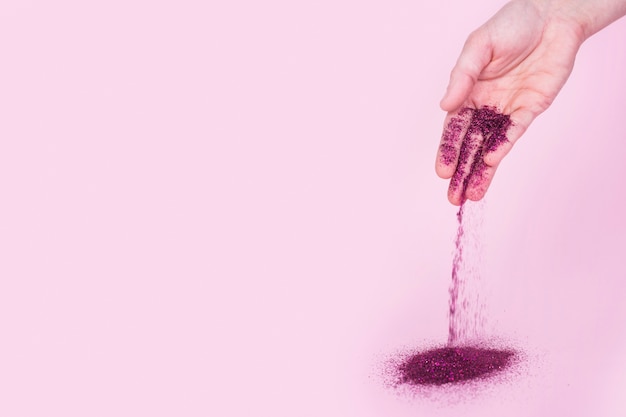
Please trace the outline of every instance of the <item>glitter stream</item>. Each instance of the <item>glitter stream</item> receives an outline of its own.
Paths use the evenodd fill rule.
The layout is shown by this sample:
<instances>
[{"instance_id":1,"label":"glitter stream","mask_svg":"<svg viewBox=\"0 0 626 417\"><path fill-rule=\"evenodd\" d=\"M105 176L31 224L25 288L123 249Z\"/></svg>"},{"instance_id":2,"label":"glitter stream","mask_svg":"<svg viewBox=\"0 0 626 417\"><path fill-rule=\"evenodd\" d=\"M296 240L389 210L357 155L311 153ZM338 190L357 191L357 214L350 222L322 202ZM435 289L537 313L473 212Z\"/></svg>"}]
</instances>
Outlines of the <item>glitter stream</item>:
<instances>
[{"instance_id":1,"label":"glitter stream","mask_svg":"<svg viewBox=\"0 0 626 417\"><path fill-rule=\"evenodd\" d=\"M487 378L509 366L516 356L516 351L496 349L469 344L471 336L480 339L484 326L484 320L481 315L483 306L478 301L468 298L466 285L468 277L475 281L479 279L479 273L469 265L466 250L472 248L471 241L464 222L467 208L466 203L466 192L469 187L480 187L484 181L487 166L484 160L484 155L495 150L507 141L506 133L511 124L510 116L499 113L493 108L486 107L479 109L463 108L457 116L451 119L444 133L440 147L440 162L446 165L457 164L451 182L451 188L457 191L461 187L462 203L457 214L458 228L456 237L450 290L448 342L446 346L413 354L399 365L399 383L422 386L452 384L482 378ZM479 240L475 240L473 246L477 246Z\"/></svg>"},{"instance_id":2,"label":"glitter stream","mask_svg":"<svg viewBox=\"0 0 626 417\"><path fill-rule=\"evenodd\" d=\"M448 344L452 346L476 342L484 338L485 319L484 314L485 305L481 297L483 283L481 275L482 257L482 215L484 206L482 202L467 202L461 205L457 213L458 227L455 242L455 251L452 264L451 284L449 290L449 313Z\"/></svg>"}]
</instances>

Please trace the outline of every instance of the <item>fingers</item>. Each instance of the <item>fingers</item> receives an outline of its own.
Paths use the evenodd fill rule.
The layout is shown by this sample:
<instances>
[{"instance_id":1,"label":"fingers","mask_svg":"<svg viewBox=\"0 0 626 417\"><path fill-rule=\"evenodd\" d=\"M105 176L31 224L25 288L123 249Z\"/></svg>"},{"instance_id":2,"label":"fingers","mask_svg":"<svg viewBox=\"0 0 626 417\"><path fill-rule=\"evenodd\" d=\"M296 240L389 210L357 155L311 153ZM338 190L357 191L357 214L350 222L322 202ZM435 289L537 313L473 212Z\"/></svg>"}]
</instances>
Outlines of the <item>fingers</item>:
<instances>
[{"instance_id":1,"label":"fingers","mask_svg":"<svg viewBox=\"0 0 626 417\"><path fill-rule=\"evenodd\" d=\"M492 181L498 166L502 160L512 148L514 144L523 134L529 125L537 115L529 110L521 109L514 112L510 115L510 123L500 124L500 128L490 132L483 132L483 134L488 135L486 140L481 144L479 152L474 155L474 159L470 173L466 176L464 190L463 194L459 196L459 192L451 193L454 184L450 183L449 200L454 204L461 204L465 199L475 201L482 199L485 195ZM500 141L496 136L503 135ZM502 117L501 121L502 123L506 120Z\"/></svg>"},{"instance_id":2,"label":"fingers","mask_svg":"<svg viewBox=\"0 0 626 417\"><path fill-rule=\"evenodd\" d=\"M465 168L460 172L456 173L450 184L448 192L448 198L451 203L455 205L460 205L466 200L477 201L481 200L485 195L492 181L498 166L491 166L485 163L483 155L483 148L484 140L480 133L476 133L471 140L473 144L468 163L465 164ZM475 146L479 149L474 151Z\"/></svg>"},{"instance_id":3,"label":"fingers","mask_svg":"<svg viewBox=\"0 0 626 417\"><path fill-rule=\"evenodd\" d=\"M493 149L488 149L485 151L484 160L488 166L497 166L512 148L515 143L525 132L536 116L536 114L527 109L520 109L513 112L510 116L511 124L506 133L506 140Z\"/></svg>"},{"instance_id":4,"label":"fingers","mask_svg":"<svg viewBox=\"0 0 626 417\"><path fill-rule=\"evenodd\" d=\"M452 112L459 108L466 100L471 92L474 85L477 79L471 75L463 72L455 67L451 73L450 80L446 93L440 103L441 109L448 112Z\"/></svg>"},{"instance_id":5,"label":"fingers","mask_svg":"<svg viewBox=\"0 0 626 417\"><path fill-rule=\"evenodd\" d=\"M450 180L448 192L448 198L451 203L455 205L460 205L466 200L468 187L472 184L470 180L476 176L482 174L484 163L482 157L482 148L484 140L481 130L470 127L466 133L459 151L457 168Z\"/></svg>"},{"instance_id":6,"label":"fingers","mask_svg":"<svg viewBox=\"0 0 626 417\"><path fill-rule=\"evenodd\" d=\"M439 149L436 167L438 174L444 178L451 178L448 193L448 199L452 204L461 205L466 199L479 200L484 196L492 180L499 162L512 146L514 140L518 140L533 114L520 110L516 112L517 121L513 119L511 115L503 114L494 107L485 106L479 109L465 108L455 115L447 115L449 120L445 129Z\"/></svg>"},{"instance_id":7,"label":"fingers","mask_svg":"<svg viewBox=\"0 0 626 417\"><path fill-rule=\"evenodd\" d=\"M488 40L480 30L471 34L468 38L454 68L451 73L449 84L446 92L440 103L441 108L445 111L452 112L458 109L467 99L475 84L484 68L488 65L492 57L492 49Z\"/></svg>"},{"instance_id":8,"label":"fingers","mask_svg":"<svg viewBox=\"0 0 626 417\"><path fill-rule=\"evenodd\" d=\"M465 193L465 199L473 201L479 201L484 197L492 181L498 166L488 166L482 159L478 166L470 176Z\"/></svg>"},{"instance_id":9,"label":"fingers","mask_svg":"<svg viewBox=\"0 0 626 417\"><path fill-rule=\"evenodd\" d=\"M435 169L438 176L445 179L451 178L455 172L462 144L467 130L470 124L473 112L470 108L466 108L454 114L449 112L444 122L444 128L437 154Z\"/></svg>"}]
</instances>

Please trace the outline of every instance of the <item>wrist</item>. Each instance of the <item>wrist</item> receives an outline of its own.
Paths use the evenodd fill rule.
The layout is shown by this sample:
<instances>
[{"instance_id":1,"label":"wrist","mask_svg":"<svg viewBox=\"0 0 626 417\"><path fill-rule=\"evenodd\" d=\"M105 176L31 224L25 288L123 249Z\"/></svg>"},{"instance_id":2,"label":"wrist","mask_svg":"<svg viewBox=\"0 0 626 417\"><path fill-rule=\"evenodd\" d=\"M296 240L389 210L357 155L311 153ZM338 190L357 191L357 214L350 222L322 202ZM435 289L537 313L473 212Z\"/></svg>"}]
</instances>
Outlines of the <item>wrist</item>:
<instances>
[{"instance_id":1,"label":"wrist","mask_svg":"<svg viewBox=\"0 0 626 417\"><path fill-rule=\"evenodd\" d=\"M626 0L528 0L533 3L544 17L549 21L556 21L564 23L574 31L580 39L581 43L588 38L613 22L626 14Z\"/></svg>"},{"instance_id":2,"label":"wrist","mask_svg":"<svg viewBox=\"0 0 626 417\"><path fill-rule=\"evenodd\" d=\"M581 45L586 39L592 35L591 31L590 16L579 6L586 1L595 2L594 0L527 0L534 5L545 22L545 26L558 26L562 29L567 28L578 41Z\"/></svg>"}]
</instances>

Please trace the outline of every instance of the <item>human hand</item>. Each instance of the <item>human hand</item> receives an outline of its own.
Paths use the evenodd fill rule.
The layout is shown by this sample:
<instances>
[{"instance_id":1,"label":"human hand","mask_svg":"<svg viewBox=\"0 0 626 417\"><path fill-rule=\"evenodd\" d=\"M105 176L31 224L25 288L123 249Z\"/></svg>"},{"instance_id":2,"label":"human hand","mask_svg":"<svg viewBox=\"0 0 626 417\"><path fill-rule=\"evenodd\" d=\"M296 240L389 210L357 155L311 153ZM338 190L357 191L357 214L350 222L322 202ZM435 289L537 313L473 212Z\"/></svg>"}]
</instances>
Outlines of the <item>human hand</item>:
<instances>
[{"instance_id":1,"label":"human hand","mask_svg":"<svg viewBox=\"0 0 626 417\"><path fill-rule=\"evenodd\" d=\"M466 200L480 200L485 194L501 161L535 118L550 106L572 71L576 54L586 35L582 27L565 13L558 13L531 0L514 0L506 5L488 21L469 36L454 68L451 73L449 85L440 107L448 112L444 124L444 130L436 159L436 172L442 178L451 179L448 194L449 201L458 206Z\"/></svg>"}]
</instances>

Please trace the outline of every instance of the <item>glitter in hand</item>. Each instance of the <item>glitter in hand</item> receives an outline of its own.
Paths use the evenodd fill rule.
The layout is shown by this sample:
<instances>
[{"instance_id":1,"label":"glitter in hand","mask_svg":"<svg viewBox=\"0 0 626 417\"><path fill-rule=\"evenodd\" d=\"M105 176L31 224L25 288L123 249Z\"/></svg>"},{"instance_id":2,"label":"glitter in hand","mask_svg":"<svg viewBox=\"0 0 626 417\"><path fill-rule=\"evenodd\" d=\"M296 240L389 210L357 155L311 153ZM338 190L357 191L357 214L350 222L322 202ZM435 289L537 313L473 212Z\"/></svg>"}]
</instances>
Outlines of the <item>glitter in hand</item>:
<instances>
[{"instance_id":1,"label":"glitter in hand","mask_svg":"<svg viewBox=\"0 0 626 417\"><path fill-rule=\"evenodd\" d=\"M512 124L510 115L500 113L495 108L487 106L479 109L464 108L459 111L457 115L450 120L444 131L440 147L440 155L439 160L441 164L448 166L455 165L455 171L451 179L451 190L456 191L460 189L462 201L465 201L468 188L477 189L484 187L486 182L485 173L487 165L484 161L484 156L488 153L494 152L504 143L508 141L507 132Z\"/></svg>"}]
</instances>

